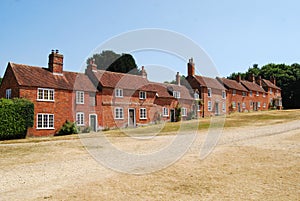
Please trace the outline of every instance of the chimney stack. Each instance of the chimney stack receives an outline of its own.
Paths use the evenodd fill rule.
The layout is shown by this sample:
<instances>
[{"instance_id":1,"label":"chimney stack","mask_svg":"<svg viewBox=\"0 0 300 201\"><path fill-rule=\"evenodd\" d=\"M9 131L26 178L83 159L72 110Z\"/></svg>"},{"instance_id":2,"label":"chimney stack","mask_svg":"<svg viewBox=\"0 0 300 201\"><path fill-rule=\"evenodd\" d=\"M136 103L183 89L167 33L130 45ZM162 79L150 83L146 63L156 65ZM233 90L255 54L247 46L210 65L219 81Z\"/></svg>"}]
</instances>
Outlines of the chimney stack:
<instances>
[{"instance_id":1,"label":"chimney stack","mask_svg":"<svg viewBox=\"0 0 300 201\"><path fill-rule=\"evenodd\" d=\"M143 78L147 78L147 73L143 65L141 71L141 75Z\"/></svg>"},{"instance_id":2,"label":"chimney stack","mask_svg":"<svg viewBox=\"0 0 300 201\"><path fill-rule=\"evenodd\" d=\"M253 73L249 76L249 81L255 83L255 77Z\"/></svg>"},{"instance_id":3,"label":"chimney stack","mask_svg":"<svg viewBox=\"0 0 300 201\"><path fill-rule=\"evenodd\" d=\"M48 65L49 71L55 74L62 74L63 72L63 55L58 53L60 52L57 50L52 50L50 54L49 53L49 58Z\"/></svg>"},{"instance_id":4,"label":"chimney stack","mask_svg":"<svg viewBox=\"0 0 300 201\"><path fill-rule=\"evenodd\" d=\"M176 77L176 84L179 85L180 85L180 77L181 79L179 72L177 72Z\"/></svg>"},{"instance_id":5,"label":"chimney stack","mask_svg":"<svg viewBox=\"0 0 300 201\"><path fill-rule=\"evenodd\" d=\"M262 77L260 76L259 75L257 81L260 87L261 85L262 87Z\"/></svg>"},{"instance_id":6,"label":"chimney stack","mask_svg":"<svg viewBox=\"0 0 300 201\"><path fill-rule=\"evenodd\" d=\"M89 69L93 71L96 71L97 69L97 65L95 63L95 58L92 58L92 60L91 58L87 67Z\"/></svg>"},{"instance_id":7,"label":"chimney stack","mask_svg":"<svg viewBox=\"0 0 300 201\"><path fill-rule=\"evenodd\" d=\"M276 78L273 76L272 77L271 75L270 80L274 85L276 85Z\"/></svg>"},{"instance_id":8,"label":"chimney stack","mask_svg":"<svg viewBox=\"0 0 300 201\"><path fill-rule=\"evenodd\" d=\"M241 75L239 73L236 77L236 80L239 84L241 81Z\"/></svg>"},{"instance_id":9,"label":"chimney stack","mask_svg":"<svg viewBox=\"0 0 300 201\"><path fill-rule=\"evenodd\" d=\"M193 58L191 58L190 60L189 58L188 67L188 76L194 76L195 74L195 65L193 61Z\"/></svg>"}]
</instances>

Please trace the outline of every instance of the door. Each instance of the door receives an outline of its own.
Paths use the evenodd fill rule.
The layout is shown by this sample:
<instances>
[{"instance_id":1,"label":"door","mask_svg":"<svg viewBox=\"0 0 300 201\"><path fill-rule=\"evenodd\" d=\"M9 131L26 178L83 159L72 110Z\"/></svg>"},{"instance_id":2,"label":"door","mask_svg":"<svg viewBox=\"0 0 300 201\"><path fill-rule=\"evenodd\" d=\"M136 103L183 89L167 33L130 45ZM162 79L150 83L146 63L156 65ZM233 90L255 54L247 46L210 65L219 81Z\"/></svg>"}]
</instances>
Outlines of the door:
<instances>
[{"instance_id":1,"label":"door","mask_svg":"<svg viewBox=\"0 0 300 201\"><path fill-rule=\"evenodd\" d=\"M135 109L129 109L128 112L128 126L131 127L135 127L135 123L136 125L135 120Z\"/></svg>"},{"instance_id":2,"label":"door","mask_svg":"<svg viewBox=\"0 0 300 201\"><path fill-rule=\"evenodd\" d=\"M96 132L97 130L97 115L90 115L90 125L91 131Z\"/></svg>"},{"instance_id":3,"label":"door","mask_svg":"<svg viewBox=\"0 0 300 201\"><path fill-rule=\"evenodd\" d=\"M175 122L175 111L176 110L172 109L170 111L170 120L171 122Z\"/></svg>"},{"instance_id":4,"label":"door","mask_svg":"<svg viewBox=\"0 0 300 201\"><path fill-rule=\"evenodd\" d=\"M215 104L215 115L219 115L219 103L217 101Z\"/></svg>"},{"instance_id":5,"label":"door","mask_svg":"<svg viewBox=\"0 0 300 201\"><path fill-rule=\"evenodd\" d=\"M238 105L238 112L241 112L241 106L239 102Z\"/></svg>"}]
</instances>

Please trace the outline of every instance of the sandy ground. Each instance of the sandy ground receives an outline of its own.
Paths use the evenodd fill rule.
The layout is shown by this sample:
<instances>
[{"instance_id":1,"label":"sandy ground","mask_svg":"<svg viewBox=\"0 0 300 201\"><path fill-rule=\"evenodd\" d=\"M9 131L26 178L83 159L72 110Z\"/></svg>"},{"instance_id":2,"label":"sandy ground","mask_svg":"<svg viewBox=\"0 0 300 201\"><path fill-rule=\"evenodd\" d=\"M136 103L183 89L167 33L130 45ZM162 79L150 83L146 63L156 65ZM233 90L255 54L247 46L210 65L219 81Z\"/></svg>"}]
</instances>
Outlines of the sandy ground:
<instances>
[{"instance_id":1,"label":"sandy ground","mask_svg":"<svg viewBox=\"0 0 300 201\"><path fill-rule=\"evenodd\" d=\"M203 132L198 133L197 138L184 156L173 164L152 173L137 175L122 173L100 165L88 152L79 139L8 144L0 144L0 200L300 200L300 120L286 123L266 126L235 128L225 129L212 153L202 160L198 157L207 133ZM112 144L123 150L139 153L145 153L161 149L169 144L175 136L158 136L151 140L135 140L124 137L115 137L110 139ZM99 146L99 151L105 151L106 146Z\"/></svg>"}]
</instances>

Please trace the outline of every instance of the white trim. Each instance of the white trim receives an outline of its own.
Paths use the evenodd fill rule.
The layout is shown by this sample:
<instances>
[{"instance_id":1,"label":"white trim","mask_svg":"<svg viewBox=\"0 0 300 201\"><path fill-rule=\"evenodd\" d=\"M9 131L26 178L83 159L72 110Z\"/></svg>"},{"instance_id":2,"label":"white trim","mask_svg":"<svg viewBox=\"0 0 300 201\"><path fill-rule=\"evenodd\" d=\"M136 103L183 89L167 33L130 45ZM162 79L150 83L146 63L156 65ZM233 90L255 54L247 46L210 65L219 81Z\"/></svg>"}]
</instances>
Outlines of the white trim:
<instances>
[{"instance_id":1,"label":"white trim","mask_svg":"<svg viewBox=\"0 0 300 201\"><path fill-rule=\"evenodd\" d=\"M77 112L76 114L76 125L79 126L85 126L85 116L83 112ZM81 116L80 117L80 119L77 118L78 116L79 115L82 115L82 119L81 120ZM82 122L80 121L82 120Z\"/></svg>"},{"instance_id":2,"label":"white trim","mask_svg":"<svg viewBox=\"0 0 300 201\"><path fill-rule=\"evenodd\" d=\"M37 88L37 101L43 101L50 102L54 102L55 98L55 91L54 89L44 88ZM40 100L39 96L39 93L40 89L42 92L42 97ZM48 99L45 99L45 91L47 91L48 95ZM49 98L51 97L50 94L51 90L53 93L53 100Z\"/></svg>"},{"instance_id":3,"label":"white trim","mask_svg":"<svg viewBox=\"0 0 300 201\"><path fill-rule=\"evenodd\" d=\"M139 117L141 119L147 119L147 109L145 108L140 108L140 114ZM141 116L142 112L141 111L144 110L145 110L145 117L143 117Z\"/></svg>"},{"instance_id":4,"label":"white trim","mask_svg":"<svg viewBox=\"0 0 300 201\"><path fill-rule=\"evenodd\" d=\"M224 90L222 90L222 99L226 99L226 91Z\"/></svg>"},{"instance_id":5,"label":"white trim","mask_svg":"<svg viewBox=\"0 0 300 201\"><path fill-rule=\"evenodd\" d=\"M124 108L122 107L115 107L114 110L114 119L120 119L120 120L124 119ZM122 116L120 117L115 117L117 116L117 112L116 111L118 110L122 110ZM120 112L119 113L120 115Z\"/></svg>"},{"instance_id":6,"label":"white trim","mask_svg":"<svg viewBox=\"0 0 300 201\"><path fill-rule=\"evenodd\" d=\"M128 126L129 124L130 116L129 116L130 114L129 110L133 110L134 112L134 122L133 122L135 127L136 123L136 112L135 108L128 108Z\"/></svg>"},{"instance_id":7,"label":"white trim","mask_svg":"<svg viewBox=\"0 0 300 201\"><path fill-rule=\"evenodd\" d=\"M212 89L211 88L207 88L207 93L208 97L212 97Z\"/></svg>"},{"instance_id":8,"label":"white trim","mask_svg":"<svg viewBox=\"0 0 300 201\"><path fill-rule=\"evenodd\" d=\"M123 89L119 88L116 88L115 91L115 97L119 97L120 98L124 97L123 94Z\"/></svg>"},{"instance_id":9,"label":"white trim","mask_svg":"<svg viewBox=\"0 0 300 201\"><path fill-rule=\"evenodd\" d=\"M75 98L76 100L76 104L84 104L84 98L85 94L84 91L76 91Z\"/></svg>"},{"instance_id":10,"label":"white trim","mask_svg":"<svg viewBox=\"0 0 300 201\"><path fill-rule=\"evenodd\" d=\"M187 108L183 107L181 109L182 116L187 116Z\"/></svg>"},{"instance_id":11,"label":"white trim","mask_svg":"<svg viewBox=\"0 0 300 201\"><path fill-rule=\"evenodd\" d=\"M212 101L208 101L208 103L207 108L208 106L208 111L212 111Z\"/></svg>"},{"instance_id":12,"label":"white trim","mask_svg":"<svg viewBox=\"0 0 300 201\"><path fill-rule=\"evenodd\" d=\"M97 114L89 114L89 127L91 127L91 116L96 116L96 126L95 124L96 128L96 132L98 129L98 118Z\"/></svg>"},{"instance_id":13,"label":"white trim","mask_svg":"<svg viewBox=\"0 0 300 201\"><path fill-rule=\"evenodd\" d=\"M169 115L169 109L167 107L163 107L162 110L163 115L164 117L168 117ZM166 115L165 113L165 109L167 113Z\"/></svg>"},{"instance_id":14,"label":"white trim","mask_svg":"<svg viewBox=\"0 0 300 201\"><path fill-rule=\"evenodd\" d=\"M142 100L146 99L147 95L146 96L146 91L139 91L139 99L143 99ZM145 95L140 95L143 94Z\"/></svg>"},{"instance_id":15,"label":"white trim","mask_svg":"<svg viewBox=\"0 0 300 201\"><path fill-rule=\"evenodd\" d=\"M47 130L52 129L50 130L55 129L54 126L55 123L54 114L44 113L37 113L36 118L36 129L39 130L45 130L49 129ZM49 127L49 118L50 115L53 116L53 127ZM47 122L48 126L48 127L44 127L44 116L48 116L48 124ZM39 117L38 119L39 114L40 115L42 115L42 120L41 118L42 122L41 120L42 127L38 127L39 122L38 124Z\"/></svg>"},{"instance_id":16,"label":"white trim","mask_svg":"<svg viewBox=\"0 0 300 201\"><path fill-rule=\"evenodd\" d=\"M12 98L11 93L12 90L10 89L6 89L6 99L11 99Z\"/></svg>"}]
</instances>

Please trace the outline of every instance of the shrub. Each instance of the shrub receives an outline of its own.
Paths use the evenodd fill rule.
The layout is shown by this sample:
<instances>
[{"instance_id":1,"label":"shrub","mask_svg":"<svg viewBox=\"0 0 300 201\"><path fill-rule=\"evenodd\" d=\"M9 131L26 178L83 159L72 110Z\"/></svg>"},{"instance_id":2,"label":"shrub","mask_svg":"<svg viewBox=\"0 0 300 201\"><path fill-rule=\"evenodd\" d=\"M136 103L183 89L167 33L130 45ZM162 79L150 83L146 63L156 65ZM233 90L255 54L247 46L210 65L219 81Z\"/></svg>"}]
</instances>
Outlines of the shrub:
<instances>
[{"instance_id":1,"label":"shrub","mask_svg":"<svg viewBox=\"0 0 300 201\"><path fill-rule=\"evenodd\" d=\"M33 103L28 100L24 99L0 99L0 140L17 139L26 137L27 130L28 128L33 126L34 112L34 107Z\"/></svg>"},{"instance_id":2,"label":"shrub","mask_svg":"<svg viewBox=\"0 0 300 201\"><path fill-rule=\"evenodd\" d=\"M77 130L76 124L75 122L71 122L67 120L64 124L59 131L57 135L62 135L77 134L78 132L78 128Z\"/></svg>"}]
</instances>

